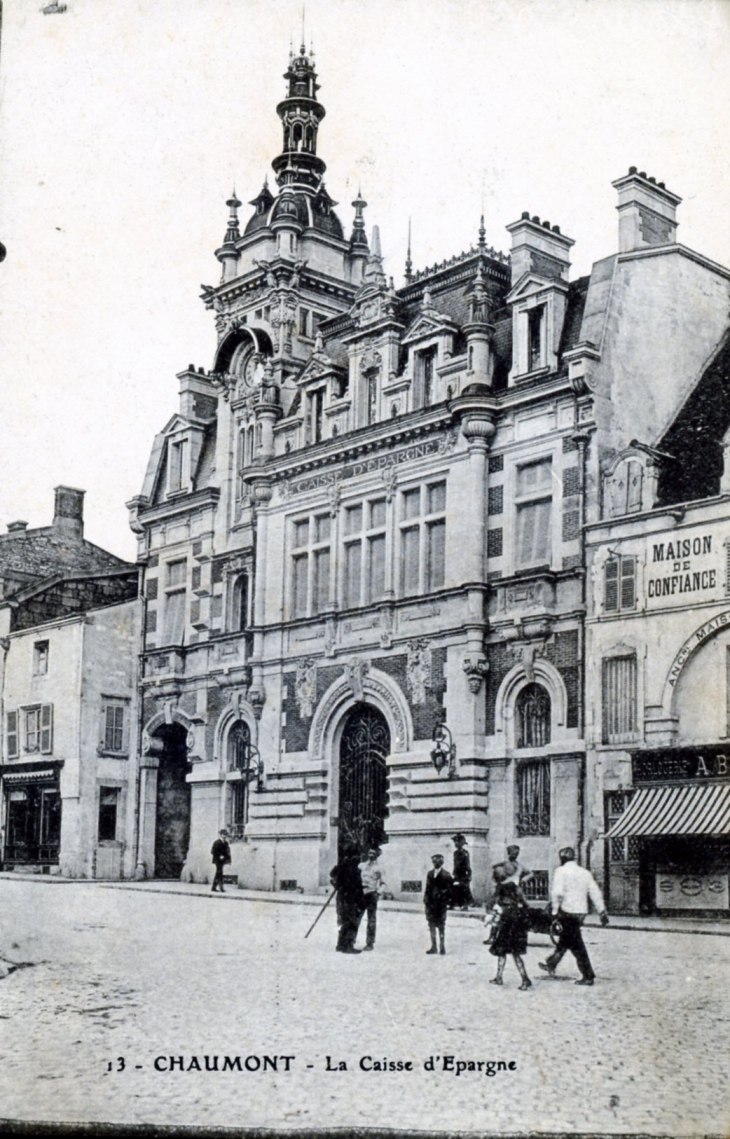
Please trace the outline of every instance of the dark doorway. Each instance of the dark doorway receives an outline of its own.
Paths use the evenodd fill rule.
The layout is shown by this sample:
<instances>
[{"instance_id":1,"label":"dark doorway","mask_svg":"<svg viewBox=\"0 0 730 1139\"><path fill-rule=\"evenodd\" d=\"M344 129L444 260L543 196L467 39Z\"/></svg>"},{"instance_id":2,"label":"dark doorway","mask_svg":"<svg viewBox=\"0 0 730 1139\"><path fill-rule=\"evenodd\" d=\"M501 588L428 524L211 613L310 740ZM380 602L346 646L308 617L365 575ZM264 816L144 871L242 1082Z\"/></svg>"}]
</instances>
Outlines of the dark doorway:
<instances>
[{"instance_id":1,"label":"dark doorway","mask_svg":"<svg viewBox=\"0 0 730 1139\"><path fill-rule=\"evenodd\" d=\"M368 847L380 845L386 841L385 820L388 816L386 759L390 752L390 735L386 720L378 710L366 703L359 703L350 711L345 724L340 745L338 855L342 857L343 849L356 845L363 853Z\"/></svg>"},{"instance_id":2,"label":"dark doorway","mask_svg":"<svg viewBox=\"0 0 730 1139\"><path fill-rule=\"evenodd\" d=\"M165 746L160 756L157 783L157 801L155 847L155 877L169 879L179 879L188 852L190 828L190 788L185 778L189 770L186 745L186 731L180 724L173 724L162 728L156 733Z\"/></svg>"}]
</instances>

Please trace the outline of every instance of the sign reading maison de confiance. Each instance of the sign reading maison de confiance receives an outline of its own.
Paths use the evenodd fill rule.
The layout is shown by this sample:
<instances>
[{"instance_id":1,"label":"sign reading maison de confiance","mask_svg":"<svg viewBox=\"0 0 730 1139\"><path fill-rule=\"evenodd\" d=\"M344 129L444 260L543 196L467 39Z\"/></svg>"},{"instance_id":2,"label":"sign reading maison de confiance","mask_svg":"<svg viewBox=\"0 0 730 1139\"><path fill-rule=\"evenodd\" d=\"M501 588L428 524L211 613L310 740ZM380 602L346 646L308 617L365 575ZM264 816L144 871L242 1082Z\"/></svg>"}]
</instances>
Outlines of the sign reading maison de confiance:
<instances>
[{"instance_id":1,"label":"sign reading maison de confiance","mask_svg":"<svg viewBox=\"0 0 730 1139\"><path fill-rule=\"evenodd\" d=\"M663 535L652 535L648 542L646 554L646 600L648 608L671 605L686 606L694 601L711 600L720 595L724 587L723 562L727 549L727 537L707 528L703 528L678 536L676 531Z\"/></svg>"}]
</instances>

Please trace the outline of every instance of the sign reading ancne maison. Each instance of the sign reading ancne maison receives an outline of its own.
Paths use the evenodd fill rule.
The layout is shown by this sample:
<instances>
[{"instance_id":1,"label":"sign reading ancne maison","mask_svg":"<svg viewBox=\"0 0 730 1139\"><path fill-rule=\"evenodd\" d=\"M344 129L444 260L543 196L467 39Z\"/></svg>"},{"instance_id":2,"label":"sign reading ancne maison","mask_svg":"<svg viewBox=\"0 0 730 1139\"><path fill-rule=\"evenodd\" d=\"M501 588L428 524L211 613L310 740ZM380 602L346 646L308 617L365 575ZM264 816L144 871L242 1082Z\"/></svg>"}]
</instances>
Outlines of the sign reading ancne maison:
<instances>
[{"instance_id":1,"label":"sign reading ancne maison","mask_svg":"<svg viewBox=\"0 0 730 1139\"><path fill-rule=\"evenodd\" d=\"M696 601L712 599L722 587L721 558L724 552L724 540L715 533L703 531L680 535L675 531L665 535L656 535L649 538L646 563L646 588L647 606L686 605Z\"/></svg>"},{"instance_id":2,"label":"sign reading ancne maison","mask_svg":"<svg viewBox=\"0 0 730 1139\"><path fill-rule=\"evenodd\" d=\"M288 480L287 489L289 496L334 485L341 481L375 471L388 469L445 451L449 445L449 437L442 436L416 443L396 451L369 456L338 469L316 473L296 479Z\"/></svg>"},{"instance_id":3,"label":"sign reading ancne maison","mask_svg":"<svg viewBox=\"0 0 730 1139\"><path fill-rule=\"evenodd\" d=\"M633 783L637 786L644 783L665 783L695 781L699 782L710 779L719 779L730 781L730 741L727 745L710 745L706 747L668 748L654 751L633 752L632 759Z\"/></svg>"}]
</instances>

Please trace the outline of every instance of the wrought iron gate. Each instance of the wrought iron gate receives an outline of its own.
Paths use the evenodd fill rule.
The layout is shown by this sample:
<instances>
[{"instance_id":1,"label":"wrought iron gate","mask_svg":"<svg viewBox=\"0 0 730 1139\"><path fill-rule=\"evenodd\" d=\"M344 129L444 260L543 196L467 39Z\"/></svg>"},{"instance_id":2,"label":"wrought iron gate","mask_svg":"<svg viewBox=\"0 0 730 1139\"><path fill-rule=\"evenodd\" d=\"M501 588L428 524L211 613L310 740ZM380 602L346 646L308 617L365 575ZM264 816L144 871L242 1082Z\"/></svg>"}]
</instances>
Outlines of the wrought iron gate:
<instances>
[{"instance_id":1,"label":"wrought iron gate","mask_svg":"<svg viewBox=\"0 0 730 1139\"><path fill-rule=\"evenodd\" d=\"M342 734L340 752L339 823L338 844L340 855L345 847L355 845L363 852L386 841L385 820L388 816L386 759L390 752L390 733L383 715L372 706L360 702L350 713Z\"/></svg>"}]
</instances>

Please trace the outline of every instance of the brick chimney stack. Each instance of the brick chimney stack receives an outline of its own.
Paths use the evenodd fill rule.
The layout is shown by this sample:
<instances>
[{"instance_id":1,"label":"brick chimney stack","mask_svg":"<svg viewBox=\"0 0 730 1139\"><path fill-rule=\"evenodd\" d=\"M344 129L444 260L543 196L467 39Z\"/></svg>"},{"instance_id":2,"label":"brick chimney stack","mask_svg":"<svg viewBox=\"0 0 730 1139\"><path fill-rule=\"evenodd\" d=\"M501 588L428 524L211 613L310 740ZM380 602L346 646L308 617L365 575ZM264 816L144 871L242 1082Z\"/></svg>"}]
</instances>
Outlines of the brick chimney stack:
<instances>
[{"instance_id":1,"label":"brick chimney stack","mask_svg":"<svg viewBox=\"0 0 730 1139\"><path fill-rule=\"evenodd\" d=\"M60 535L69 539L79 541L83 539L83 502L86 491L64 486L57 486L55 490L55 504L53 524L54 531Z\"/></svg>"},{"instance_id":2,"label":"brick chimney stack","mask_svg":"<svg viewBox=\"0 0 730 1139\"><path fill-rule=\"evenodd\" d=\"M618 190L619 234L619 252L623 253L675 243L677 227L676 210L682 199L668 190L663 183L632 166L627 175L611 183Z\"/></svg>"}]
</instances>

